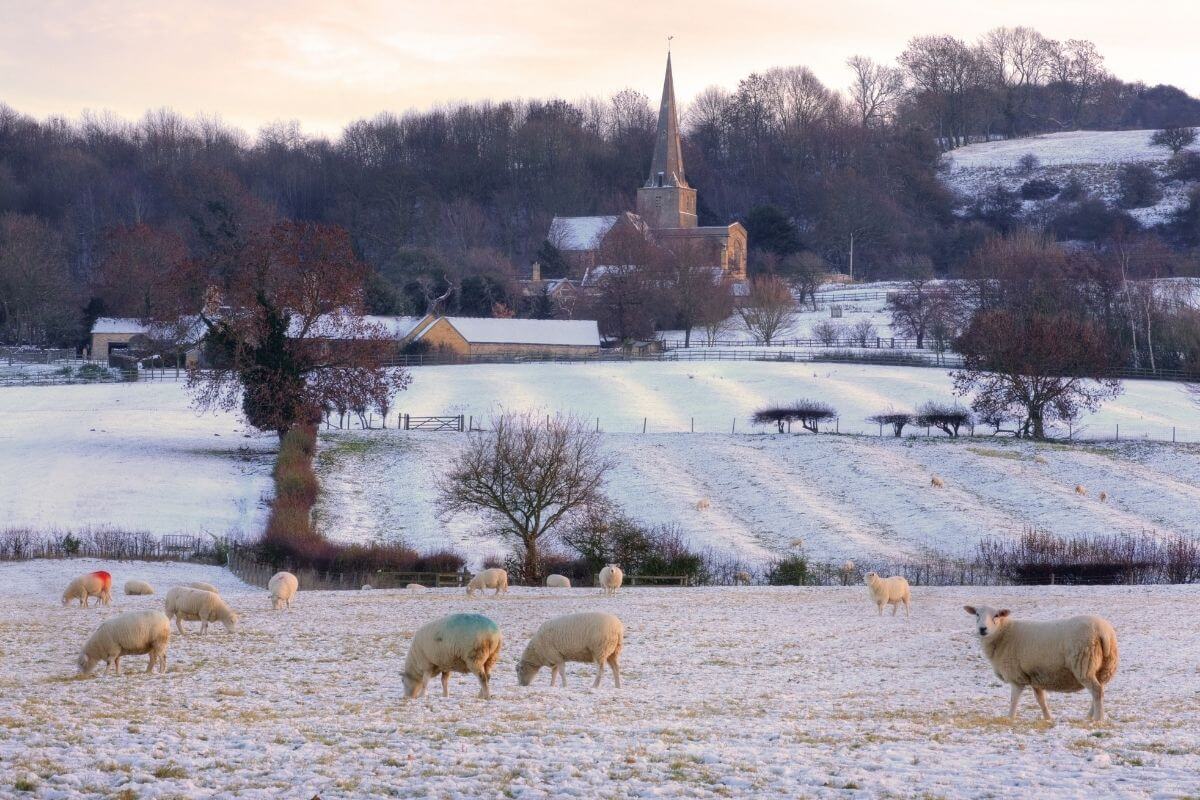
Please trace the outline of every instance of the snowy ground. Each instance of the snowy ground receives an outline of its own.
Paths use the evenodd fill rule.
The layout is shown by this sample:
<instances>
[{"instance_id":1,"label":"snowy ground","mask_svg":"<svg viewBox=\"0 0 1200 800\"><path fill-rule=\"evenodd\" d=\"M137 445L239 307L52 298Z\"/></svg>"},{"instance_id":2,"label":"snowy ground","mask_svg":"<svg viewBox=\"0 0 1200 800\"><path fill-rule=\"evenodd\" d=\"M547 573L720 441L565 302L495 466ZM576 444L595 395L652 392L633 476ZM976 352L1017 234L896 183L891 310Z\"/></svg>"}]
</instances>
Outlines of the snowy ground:
<instances>
[{"instance_id":1,"label":"snowy ground","mask_svg":"<svg viewBox=\"0 0 1200 800\"><path fill-rule=\"evenodd\" d=\"M1197 587L915 589L913 618L876 617L862 588L627 589L609 600L589 590L519 590L502 599L465 597L449 590L414 596L391 592L301 593L292 612L269 612L265 592L242 585L218 568L137 563L37 562L0 566L0 797L108 797L537 798L714 797L1179 797L1195 795L1199 770L1200 639L1178 617L1198 601ZM1108 724L1084 725L1084 695L1049 695L1056 725L1040 723L1029 695L1015 724L1003 719L1009 691L992 676L960 607L966 602L1008 606L1020 618L1048 618L1097 611L1112 621L1120 638L1121 666L1107 693ZM243 618L238 631L172 637L167 675L142 675L143 657L128 657L125 675L74 679L73 657L100 620L125 609L161 608L161 597L115 597L114 607L86 611L58 606L58 595L69 576L100 567L111 571L118 586L131 576L150 580L161 593L178 581L211 580ZM450 696L403 702L399 668L417 626L456 610L486 613L498 622L506 639L489 701L477 700L473 678L454 676ZM566 689L550 689L545 671L530 688L516 686L514 664L535 627L553 615L591 609L612 611L624 620L623 687L591 689L592 667L572 665Z\"/></svg>"},{"instance_id":2,"label":"snowy ground","mask_svg":"<svg viewBox=\"0 0 1200 800\"><path fill-rule=\"evenodd\" d=\"M946 154L944 162L947 183L966 200L974 199L996 184L1015 190L1031 178L1049 178L1061 186L1072 177L1077 178L1091 193L1113 203L1118 195L1117 174L1122 165L1134 163L1150 165L1160 176L1164 176L1170 152L1165 148L1150 146L1151 129L1130 131L1077 131L967 145ZM1163 184L1164 198L1154 206L1129 212L1144 225L1163 223L1172 212L1186 203L1187 186L1177 183ZM1035 155L1041 165L1029 172L1023 172L1019 166L1020 159L1027 154ZM1038 204L1026 202L1026 211L1036 213Z\"/></svg>"}]
</instances>

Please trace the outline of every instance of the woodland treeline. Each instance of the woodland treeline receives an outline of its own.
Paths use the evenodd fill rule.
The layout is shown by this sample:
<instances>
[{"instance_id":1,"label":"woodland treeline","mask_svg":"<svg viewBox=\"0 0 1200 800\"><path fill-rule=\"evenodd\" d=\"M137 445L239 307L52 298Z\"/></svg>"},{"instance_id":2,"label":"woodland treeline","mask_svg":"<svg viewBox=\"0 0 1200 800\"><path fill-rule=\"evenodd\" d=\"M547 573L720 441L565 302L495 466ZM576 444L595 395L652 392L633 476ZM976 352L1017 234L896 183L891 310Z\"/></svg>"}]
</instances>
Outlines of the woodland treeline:
<instances>
[{"instance_id":1,"label":"woodland treeline","mask_svg":"<svg viewBox=\"0 0 1200 800\"><path fill-rule=\"evenodd\" d=\"M203 262L208 275L237 268L236 254L251 237L283 219L345 228L357 256L368 265L367 308L377 313L420 313L453 285L448 310L485 315L500 307L521 311L514 279L535 259L556 263L544 239L552 216L629 210L648 167L656 119L655 102L627 89L606 99L491 101L379 116L350 123L336 140L304 135L296 123L272 123L252 137L210 118L187 119L168 110L151 111L136 123L101 114L38 121L0 103L0 338L9 342L78 342L97 315L151 316L179 261ZM769 272L790 255L808 254L834 269L846 269L852 240L857 276L887 276L896 265L925 260L939 273L955 273L988 237L1016 225L1011 203L1002 198L961 214L936 174L942 151L972 140L1071 129L1176 128L1200 125L1200 102L1175 87L1134 84L1110 75L1092 43L1052 41L1029 29L1006 27L970 43L946 36L915 37L891 65L850 57L851 86L827 88L805 67L783 67L749 75L733 88L707 88L685 112L685 161L689 180L699 191L701 224L741 220L749 227L753 271ZM1114 238L1146 234L1121 210L1076 195L1061 204L1072 225L1050 226L1057 236L1105 248ZM1200 244L1200 197L1170 224L1149 234L1177 254L1153 269L1168 274L1195 269L1188 250Z\"/></svg>"}]
</instances>

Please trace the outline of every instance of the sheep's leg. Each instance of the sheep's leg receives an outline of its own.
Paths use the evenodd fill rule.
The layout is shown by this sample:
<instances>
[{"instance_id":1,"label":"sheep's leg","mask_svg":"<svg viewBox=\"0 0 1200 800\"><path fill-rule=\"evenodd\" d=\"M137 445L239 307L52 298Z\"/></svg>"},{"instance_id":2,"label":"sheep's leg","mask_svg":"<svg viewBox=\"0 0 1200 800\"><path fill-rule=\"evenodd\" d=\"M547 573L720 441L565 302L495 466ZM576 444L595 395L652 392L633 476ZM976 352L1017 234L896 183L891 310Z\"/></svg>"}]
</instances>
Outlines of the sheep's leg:
<instances>
[{"instance_id":1,"label":"sheep's leg","mask_svg":"<svg viewBox=\"0 0 1200 800\"><path fill-rule=\"evenodd\" d=\"M158 653L152 650L149 654L148 666L146 671L147 675L152 673L157 662L159 657Z\"/></svg>"},{"instance_id":2,"label":"sheep's leg","mask_svg":"<svg viewBox=\"0 0 1200 800\"><path fill-rule=\"evenodd\" d=\"M562 664L553 664L551 667L551 687L555 687L556 678L562 675L561 683L565 688L565 674L562 674L564 665Z\"/></svg>"},{"instance_id":3,"label":"sheep's leg","mask_svg":"<svg viewBox=\"0 0 1200 800\"><path fill-rule=\"evenodd\" d=\"M899 606L899 602L891 602L892 610L892 616L895 617L897 613Z\"/></svg>"},{"instance_id":4,"label":"sheep's leg","mask_svg":"<svg viewBox=\"0 0 1200 800\"><path fill-rule=\"evenodd\" d=\"M878 602L880 603L877 603L878 610L878 614L879 616L883 616L883 608L885 604L882 602Z\"/></svg>"},{"instance_id":5,"label":"sheep's leg","mask_svg":"<svg viewBox=\"0 0 1200 800\"><path fill-rule=\"evenodd\" d=\"M597 665L598 669L597 675L593 684L593 688L598 688L600 685L603 673L604 665L604 659L602 658L597 661Z\"/></svg>"},{"instance_id":6,"label":"sheep's leg","mask_svg":"<svg viewBox=\"0 0 1200 800\"><path fill-rule=\"evenodd\" d=\"M609 657L608 662L612 670L615 688L620 688L620 672L618 656L615 653Z\"/></svg>"},{"instance_id":7,"label":"sheep's leg","mask_svg":"<svg viewBox=\"0 0 1200 800\"><path fill-rule=\"evenodd\" d=\"M120 661L121 656L119 655L115 657L114 662L115 673L118 677L121 675Z\"/></svg>"},{"instance_id":8,"label":"sheep's leg","mask_svg":"<svg viewBox=\"0 0 1200 800\"><path fill-rule=\"evenodd\" d=\"M1093 679L1091 680L1085 680L1084 684L1091 694L1092 701L1088 717L1089 721L1099 722L1103 722L1103 696L1104 686Z\"/></svg>"},{"instance_id":9,"label":"sheep's leg","mask_svg":"<svg viewBox=\"0 0 1200 800\"><path fill-rule=\"evenodd\" d=\"M481 699L490 699L489 676L480 666L472 665L472 671L478 679L481 687L478 697Z\"/></svg>"},{"instance_id":10,"label":"sheep's leg","mask_svg":"<svg viewBox=\"0 0 1200 800\"><path fill-rule=\"evenodd\" d=\"M1015 720L1019 700L1024 690L1024 686L1014 684L1012 687L1009 717L1010 720Z\"/></svg>"},{"instance_id":11,"label":"sheep's leg","mask_svg":"<svg viewBox=\"0 0 1200 800\"><path fill-rule=\"evenodd\" d=\"M1034 686L1034 691L1035 697L1041 709L1043 715L1043 719L1047 721L1052 721L1052 718L1047 706L1045 694L1045 690Z\"/></svg>"},{"instance_id":12,"label":"sheep's leg","mask_svg":"<svg viewBox=\"0 0 1200 800\"><path fill-rule=\"evenodd\" d=\"M206 618L202 618L202 623L200 632L202 635L206 634L208 627L209 620Z\"/></svg>"},{"instance_id":13,"label":"sheep's leg","mask_svg":"<svg viewBox=\"0 0 1200 800\"><path fill-rule=\"evenodd\" d=\"M449 681L449 672L441 672L441 680L443 692L443 697L448 697L449 695L448 691Z\"/></svg>"},{"instance_id":14,"label":"sheep's leg","mask_svg":"<svg viewBox=\"0 0 1200 800\"><path fill-rule=\"evenodd\" d=\"M910 602L908 598L904 598L904 605L906 612L906 617L911 617L910 606Z\"/></svg>"}]
</instances>

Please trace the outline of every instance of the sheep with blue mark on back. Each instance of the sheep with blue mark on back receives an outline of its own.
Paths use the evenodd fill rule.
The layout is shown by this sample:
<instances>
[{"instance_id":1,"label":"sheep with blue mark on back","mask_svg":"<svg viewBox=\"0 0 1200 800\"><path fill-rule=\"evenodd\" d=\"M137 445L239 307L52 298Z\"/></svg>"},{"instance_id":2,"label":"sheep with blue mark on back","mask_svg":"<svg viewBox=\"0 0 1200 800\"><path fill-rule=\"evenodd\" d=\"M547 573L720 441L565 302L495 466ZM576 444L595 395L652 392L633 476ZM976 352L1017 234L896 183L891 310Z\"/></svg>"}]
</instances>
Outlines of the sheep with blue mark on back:
<instances>
[{"instance_id":1,"label":"sheep with blue mark on back","mask_svg":"<svg viewBox=\"0 0 1200 800\"><path fill-rule=\"evenodd\" d=\"M407 654L402 676L406 698L418 698L424 696L429 680L436 675L441 675L443 696L448 696L449 674L453 672L475 674L481 685L479 698L490 699L490 677L500 653L502 638L498 625L484 615L459 613L440 618L421 627L414 635Z\"/></svg>"}]
</instances>

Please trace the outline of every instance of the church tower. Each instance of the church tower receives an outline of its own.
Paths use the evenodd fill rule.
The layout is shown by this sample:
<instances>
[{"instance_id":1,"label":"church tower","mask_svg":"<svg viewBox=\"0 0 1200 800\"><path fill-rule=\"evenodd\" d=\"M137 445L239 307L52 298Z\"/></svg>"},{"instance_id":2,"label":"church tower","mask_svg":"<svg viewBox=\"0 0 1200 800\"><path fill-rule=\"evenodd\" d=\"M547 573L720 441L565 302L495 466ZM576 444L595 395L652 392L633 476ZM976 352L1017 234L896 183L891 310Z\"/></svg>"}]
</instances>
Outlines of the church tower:
<instances>
[{"instance_id":1,"label":"church tower","mask_svg":"<svg viewBox=\"0 0 1200 800\"><path fill-rule=\"evenodd\" d=\"M656 141L648 180L637 192L637 213L653 229L695 228L697 224L696 207L696 191L688 185L684 173L678 118L674 93L671 60L669 52L658 121Z\"/></svg>"}]
</instances>

